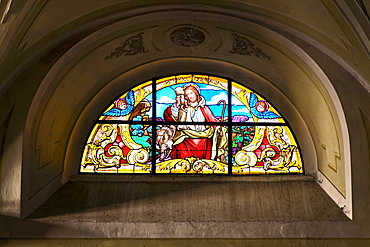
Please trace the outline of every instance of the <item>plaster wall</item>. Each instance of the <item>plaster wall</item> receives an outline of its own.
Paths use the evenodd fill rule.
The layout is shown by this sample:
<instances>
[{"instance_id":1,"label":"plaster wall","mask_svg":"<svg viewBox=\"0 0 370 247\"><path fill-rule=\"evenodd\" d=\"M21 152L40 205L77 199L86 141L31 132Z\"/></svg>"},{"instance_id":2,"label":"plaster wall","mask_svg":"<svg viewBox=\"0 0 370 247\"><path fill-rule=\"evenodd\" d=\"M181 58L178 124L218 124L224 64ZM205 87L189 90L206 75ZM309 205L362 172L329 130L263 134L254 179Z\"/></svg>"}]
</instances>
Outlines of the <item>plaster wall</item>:
<instances>
[{"instance_id":1,"label":"plaster wall","mask_svg":"<svg viewBox=\"0 0 370 247\"><path fill-rule=\"evenodd\" d=\"M113 7L102 8L98 5L88 16L76 9L67 13L76 15L71 23L50 27L59 21L39 22L45 18L62 18L50 14L47 9L57 2L50 2L43 6L39 16L23 33L24 40L19 40L23 51L14 53L13 60L26 59L2 84L0 124L7 127L7 132L0 132L2 138L1 167L1 192L6 201L0 206L3 214L15 216L27 216L67 181L71 175L77 174L81 154L84 141L97 115L115 98L131 86L153 77L185 72L204 72L232 78L262 94L279 110L290 123L301 147L307 173L315 175L321 185L341 208L346 206L345 213L350 217L355 212L354 226L361 228L360 234L353 232L353 236L365 236L369 227L366 221L370 217L366 209L369 204L369 190L362 184L369 184L369 139L364 137L368 133L369 105L368 81L361 76L366 74L366 57L362 52L352 53L363 49L340 19L337 12L333 12L341 28L326 32L324 27L317 33L320 21L315 24L302 17L302 21L316 27L298 31L286 25L295 26L293 19L287 18L283 23L271 20L272 12L267 11L268 18L261 16L263 7L252 4L243 6L247 9L254 7L259 14L238 11L234 9L221 10L214 6L208 11L204 6L161 8L148 8L149 12L136 9L108 16ZM173 30L184 25L201 30L206 36L205 42L193 48L178 46L171 42L168 36ZM131 56L123 56L116 59L104 59L125 41L138 33L142 33L143 45L147 52ZM249 40L270 58L230 53L234 41L232 33ZM90 34L73 46L69 38L73 30ZM353 182L355 197L354 210L352 206L352 173L355 178ZM348 37L331 43L332 39L344 34ZM94 30L88 28L106 22L105 27L100 26ZM90 19L89 25L76 25ZM286 10L292 12L301 8L295 7ZM56 45L68 40L65 46ZM101 20L98 13L106 13ZM341 229L339 222L335 229ZM51 10L59 9L55 5ZM8 68L14 65L14 60Z\"/></svg>"},{"instance_id":2,"label":"plaster wall","mask_svg":"<svg viewBox=\"0 0 370 247\"><path fill-rule=\"evenodd\" d=\"M214 15L205 15L197 20L197 27L206 34L206 41L198 47L192 48L178 46L170 42L168 35L178 27L186 25L193 26L188 18L191 13L185 11L174 14L151 14L142 18L134 18L111 25L93 34L73 48L55 64L42 83L29 112L29 119L36 119L27 123L26 129L30 130L25 137L27 152L32 154L26 162L38 167L28 167L29 177L49 177L45 180L39 179L26 188L31 197L44 185L64 171L63 163L67 170L76 173L80 155L73 155L74 159L64 162L67 145L72 142L68 138L77 120L91 125L77 130L86 134L98 114L118 95L139 82L155 77L176 73L200 71L216 74L222 70L222 76L230 77L262 94L276 106L300 135L296 136L301 146L308 174L317 174L316 160L314 155L318 155L320 171L331 181L339 192L345 197L346 192L344 160L349 158L349 152L345 153L341 133L346 130L346 125L341 129L337 111L341 109L332 86L322 73L318 74L319 68L305 64L299 57L305 57L304 53L281 36L251 22L242 23L238 18L224 17L225 26L214 21L221 17ZM141 32L146 52L132 56L126 56L115 59L104 59L120 44ZM233 45L233 36L235 32L249 40L268 57L252 56L231 53ZM79 118L81 112L93 98L99 98L93 102L102 102L93 106L96 111L89 113L88 119ZM157 23L145 23L145 19L158 19ZM64 173L64 178L68 177L72 173ZM85 138L75 140L72 134L73 141L79 142ZM129 74L138 74L130 79ZM185 59L175 59L180 56ZM126 29L121 26L131 27Z\"/></svg>"}]
</instances>

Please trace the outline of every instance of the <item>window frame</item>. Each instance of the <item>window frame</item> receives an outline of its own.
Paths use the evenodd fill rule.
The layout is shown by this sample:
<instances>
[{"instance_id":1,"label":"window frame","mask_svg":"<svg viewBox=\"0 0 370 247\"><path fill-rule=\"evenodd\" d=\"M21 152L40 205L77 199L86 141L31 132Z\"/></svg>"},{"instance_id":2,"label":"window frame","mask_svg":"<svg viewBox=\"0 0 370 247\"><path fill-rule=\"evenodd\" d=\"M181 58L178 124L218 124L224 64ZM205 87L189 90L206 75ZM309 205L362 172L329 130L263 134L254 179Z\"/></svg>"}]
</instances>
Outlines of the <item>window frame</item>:
<instances>
[{"instance_id":1,"label":"window frame","mask_svg":"<svg viewBox=\"0 0 370 247\"><path fill-rule=\"evenodd\" d=\"M173 122L159 121L156 120L157 114L157 93L156 82L159 80L170 77L176 77L180 75L197 75L220 78L227 81L228 89L228 100L227 107L228 117L227 122L183 122L187 125L202 125L227 126L228 130L227 146L230 151L232 148L232 136L232 127L237 126L246 126L251 127L264 126L268 127L279 126L288 128L296 146L300 161L302 173L275 173L255 174L237 174L233 173L233 159L228 158L228 172L224 174L220 173L209 174L197 173L156 173L156 159L152 159L151 166L151 173L128 173L121 172L119 173L117 168L117 173L105 172L94 172L93 174L107 175L110 174L135 175L181 175L228 176L250 176L273 175L305 175L305 168L301 150L294 132L286 119L275 107L270 101L267 101L270 106L277 111L280 116L284 121L280 123L274 122L232 122L230 116L232 116L232 97L233 95L231 91L234 83L251 91L256 93L261 98L265 100L266 98L260 93L253 90L237 81L230 78L209 73L195 72L191 72L189 73L177 73L153 78L136 84L117 96L99 115L95 121L84 143L87 144L93 129L98 124L142 124L151 125L153 130L155 130L158 125L173 125ZM152 94L152 119L147 121L119 120L103 120L99 119L107 110L120 96L141 85L150 82L151 82ZM156 135L154 131L152 137L151 152L156 152ZM80 165L79 174L91 174L93 173L81 172L81 163ZM83 158L84 150L83 148L81 157ZM198 82L190 82L194 84Z\"/></svg>"}]
</instances>

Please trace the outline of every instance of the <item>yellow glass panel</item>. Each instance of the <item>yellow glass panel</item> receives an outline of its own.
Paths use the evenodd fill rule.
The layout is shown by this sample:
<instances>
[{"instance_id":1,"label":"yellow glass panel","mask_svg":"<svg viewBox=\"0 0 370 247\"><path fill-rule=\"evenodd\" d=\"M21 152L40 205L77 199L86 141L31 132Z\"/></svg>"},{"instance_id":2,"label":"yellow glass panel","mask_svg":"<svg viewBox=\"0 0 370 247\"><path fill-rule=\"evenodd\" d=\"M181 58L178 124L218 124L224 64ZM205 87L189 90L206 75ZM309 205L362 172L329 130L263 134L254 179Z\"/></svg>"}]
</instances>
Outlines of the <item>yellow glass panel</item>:
<instances>
[{"instance_id":1,"label":"yellow glass panel","mask_svg":"<svg viewBox=\"0 0 370 247\"><path fill-rule=\"evenodd\" d=\"M99 118L99 120L123 120L121 121L133 120L136 116L141 115L144 110L147 117L139 120L142 121L146 121L153 116L147 113L151 111L152 80L147 82L135 87L131 90L122 95L109 106Z\"/></svg>"},{"instance_id":2,"label":"yellow glass panel","mask_svg":"<svg viewBox=\"0 0 370 247\"><path fill-rule=\"evenodd\" d=\"M155 81L155 91L154 95L152 81L148 81L139 85L124 93L109 106L99 118L90 135L84 149L80 170L81 173L152 173L153 165L157 174L231 174L235 175L274 174L303 174L303 167L300 151L293 135L280 113L267 101L257 93L237 83L219 77L200 74L182 74L162 78ZM154 109L157 116L152 116Z\"/></svg>"},{"instance_id":3,"label":"yellow glass panel","mask_svg":"<svg viewBox=\"0 0 370 247\"><path fill-rule=\"evenodd\" d=\"M148 126L137 124L96 124L89 138L84 150L82 159L80 172L88 172L121 173L149 173L151 170L151 146L150 141L151 135L151 131Z\"/></svg>"},{"instance_id":4,"label":"yellow glass panel","mask_svg":"<svg viewBox=\"0 0 370 247\"><path fill-rule=\"evenodd\" d=\"M285 122L281 115L277 111L271 104L254 92L247 88L239 84L233 82L231 91L232 93L232 103L231 107L233 117L245 116L246 119L243 119L243 122L268 123L270 124L277 123L283 123Z\"/></svg>"},{"instance_id":5,"label":"yellow glass panel","mask_svg":"<svg viewBox=\"0 0 370 247\"><path fill-rule=\"evenodd\" d=\"M243 138L239 138L241 131L233 129L233 137L232 141L233 151L233 174L241 175L248 174L275 174L294 173L299 174L303 173L303 167L298 147L291 132L287 126L255 126L253 132L254 137L251 141L243 142ZM240 129L244 132L244 127Z\"/></svg>"}]
</instances>

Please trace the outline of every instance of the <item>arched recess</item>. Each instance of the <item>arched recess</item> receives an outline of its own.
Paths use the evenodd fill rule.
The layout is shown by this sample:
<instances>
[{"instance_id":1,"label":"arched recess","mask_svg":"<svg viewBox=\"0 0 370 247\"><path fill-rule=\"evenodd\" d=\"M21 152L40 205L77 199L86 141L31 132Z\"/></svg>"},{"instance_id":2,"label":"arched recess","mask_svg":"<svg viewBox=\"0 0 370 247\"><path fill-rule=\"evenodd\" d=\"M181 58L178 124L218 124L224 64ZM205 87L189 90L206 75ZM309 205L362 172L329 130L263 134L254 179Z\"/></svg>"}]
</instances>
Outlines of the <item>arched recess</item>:
<instances>
[{"instance_id":1,"label":"arched recess","mask_svg":"<svg viewBox=\"0 0 370 247\"><path fill-rule=\"evenodd\" d=\"M95 32L69 50L54 66L42 82L32 104L28 115L24 140L24 192L25 202L36 206L38 195L50 185L54 191L60 181L65 183L71 175L77 174L84 143L96 118L113 99L136 84L150 78L166 76L170 74L200 72L220 75L231 78L265 96L277 108L290 124L300 145L307 175L314 175L324 182L324 188L340 206L351 204L350 192L349 147L345 141L348 136L343 113L337 96L330 82L322 71L309 56L294 44L280 35L256 23L225 14L203 13L195 25L193 21L188 19L190 13L184 10L176 12L152 13L118 22ZM184 43L181 33L184 28L201 32L204 36L203 41L195 40L196 45ZM35 177L39 179L34 183L30 182ZM251 18L262 19L254 16L247 16ZM223 23L217 22L222 17Z\"/></svg>"}]
</instances>

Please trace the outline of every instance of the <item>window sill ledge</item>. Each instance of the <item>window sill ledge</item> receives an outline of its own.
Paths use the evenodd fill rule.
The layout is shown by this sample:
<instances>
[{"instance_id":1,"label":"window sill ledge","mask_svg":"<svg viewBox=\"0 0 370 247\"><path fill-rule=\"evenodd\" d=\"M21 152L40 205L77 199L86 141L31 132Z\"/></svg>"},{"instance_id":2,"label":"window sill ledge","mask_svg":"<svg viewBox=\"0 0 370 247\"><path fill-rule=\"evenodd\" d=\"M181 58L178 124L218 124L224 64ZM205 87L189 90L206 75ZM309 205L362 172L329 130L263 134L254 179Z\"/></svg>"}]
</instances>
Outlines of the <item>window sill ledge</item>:
<instances>
[{"instance_id":1,"label":"window sill ledge","mask_svg":"<svg viewBox=\"0 0 370 247\"><path fill-rule=\"evenodd\" d=\"M78 182L82 181L87 182L105 182L103 181L112 182L273 182L296 181L315 181L315 177L311 175L258 175L238 176L216 175L195 175L163 174L154 175L142 174L132 175L134 174L80 174L78 175L74 175L69 178L69 181L74 182Z\"/></svg>"}]
</instances>

